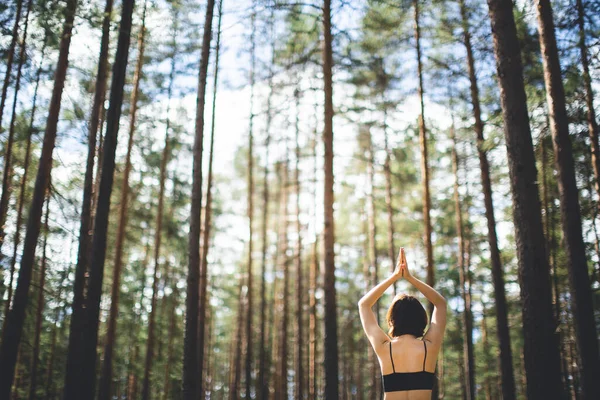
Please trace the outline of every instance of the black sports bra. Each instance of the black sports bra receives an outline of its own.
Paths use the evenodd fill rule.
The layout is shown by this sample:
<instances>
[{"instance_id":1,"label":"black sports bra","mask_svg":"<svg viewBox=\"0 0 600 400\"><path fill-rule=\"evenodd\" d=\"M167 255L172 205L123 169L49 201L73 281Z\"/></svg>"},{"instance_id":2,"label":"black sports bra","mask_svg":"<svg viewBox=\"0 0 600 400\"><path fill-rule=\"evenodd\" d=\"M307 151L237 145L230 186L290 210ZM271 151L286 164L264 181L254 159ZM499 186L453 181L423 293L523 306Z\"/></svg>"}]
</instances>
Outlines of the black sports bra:
<instances>
[{"instance_id":1,"label":"black sports bra","mask_svg":"<svg viewBox=\"0 0 600 400\"><path fill-rule=\"evenodd\" d=\"M422 371L414 372L396 372L393 360L392 351L392 344L390 340L390 357L394 373L383 375L383 384L385 392L389 392L415 390L430 390L433 388L434 380L434 373L425 371L425 365L427 354L427 349L425 341L423 340L425 355L423 362L423 367Z\"/></svg>"}]
</instances>

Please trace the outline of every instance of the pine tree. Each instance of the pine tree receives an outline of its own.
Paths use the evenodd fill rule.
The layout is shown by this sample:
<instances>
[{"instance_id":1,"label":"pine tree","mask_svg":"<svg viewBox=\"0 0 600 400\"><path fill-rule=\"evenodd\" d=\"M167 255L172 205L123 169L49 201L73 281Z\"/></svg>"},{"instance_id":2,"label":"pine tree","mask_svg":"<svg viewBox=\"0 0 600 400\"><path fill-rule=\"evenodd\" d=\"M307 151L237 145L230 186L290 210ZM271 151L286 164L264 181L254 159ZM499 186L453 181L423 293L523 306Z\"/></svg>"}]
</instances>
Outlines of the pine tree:
<instances>
[{"instance_id":1,"label":"pine tree","mask_svg":"<svg viewBox=\"0 0 600 400\"><path fill-rule=\"evenodd\" d=\"M35 251L40 231L43 204L49 184L52 164L52 155L56 139L58 121L62 96L68 65L68 58L75 13L77 6L77 0L68 0L65 10L65 17L60 45L60 50L54 77L54 83L42 149L33 196L30 208L20 267L19 275L12 308L6 316L6 322L2 334L2 341L0 345L0 397L9 398L17 360L17 353L22 335L26 309L31 282Z\"/></svg>"},{"instance_id":2,"label":"pine tree","mask_svg":"<svg viewBox=\"0 0 600 400\"><path fill-rule=\"evenodd\" d=\"M275 53L274 20L274 12L271 8L270 16L271 20L269 30L272 56L267 79L269 90L266 102L265 140L264 142L265 154L263 175L261 229L261 239L262 243L261 254L260 314L259 323L259 335L258 374L256 382L256 387L257 399L267 399L269 395L269 387L270 375L267 360L268 356L266 345L268 338L266 334L267 318L267 290L266 286L268 242L269 204L270 197L269 184L269 156L271 136L271 129L273 114L272 106L274 94L274 86L273 84L274 72L273 68Z\"/></svg>"},{"instance_id":3,"label":"pine tree","mask_svg":"<svg viewBox=\"0 0 600 400\"><path fill-rule=\"evenodd\" d=\"M15 19L13 24L11 40L8 50L5 75L0 100L0 132L2 129L2 122L6 98L10 84L14 54L19 35L18 34L22 10L22 0L16 0L16 6ZM0 229L4 229L3 225Z\"/></svg>"},{"instance_id":4,"label":"pine tree","mask_svg":"<svg viewBox=\"0 0 600 400\"><path fill-rule=\"evenodd\" d=\"M494 212L493 199L489 164L485 148L484 125L482 120L478 86L470 32L468 11L464 0L459 0L463 34L463 40L467 56L467 68L470 84L470 91L474 122L474 127L477 143L477 149L481 173L481 182L483 191L488 234L488 241L489 245L496 312L497 333L500 350L501 377L505 391L505 396L514 397L514 375L512 367L512 353L509 332L503 268L500 255L496 230L496 220ZM475 378L472 354L467 357L465 365L469 381L467 399L474 398ZM466 343L468 349L471 344ZM466 326L468 321L464 321Z\"/></svg>"},{"instance_id":5,"label":"pine tree","mask_svg":"<svg viewBox=\"0 0 600 400\"><path fill-rule=\"evenodd\" d=\"M100 178L94 225L91 262L87 295L85 321L82 327L83 332L80 351L83 362L78 366L81 370L79 380L74 385L79 387L72 392L77 390L79 398L92 398L95 392L96 364L96 350L98 339L98 328L106 252L111 193L113 184L115 164L115 157L126 73L129 52L134 0L127 0L123 2L116 55L113 66L109 108L107 114L107 127L103 145L102 168L102 173Z\"/></svg>"},{"instance_id":6,"label":"pine tree","mask_svg":"<svg viewBox=\"0 0 600 400\"><path fill-rule=\"evenodd\" d=\"M29 400L35 400L37 397L37 382L41 335L44 304L44 295L46 278L47 260L47 246L49 226L48 224L49 214L49 206L50 194L49 192L46 202L46 208L44 220L44 237L42 247L42 255L39 276L36 319L34 338L33 353L30 371L29 396Z\"/></svg>"},{"instance_id":7,"label":"pine tree","mask_svg":"<svg viewBox=\"0 0 600 400\"><path fill-rule=\"evenodd\" d=\"M246 335L246 341L245 346L246 350L245 369L245 399L251 399L251 386L253 358L253 312L253 299L254 295L253 288L253 261L252 257L253 247L254 189L254 178L253 174L254 166L254 108L255 92L256 46L255 38L256 20L255 1L253 5L251 28L251 43L250 88L250 112L248 137L247 186L247 202L248 236L247 273L246 279L247 285L247 305L249 313L246 317L246 323L245 327Z\"/></svg>"},{"instance_id":8,"label":"pine tree","mask_svg":"<svg viewBox=\"0 0 600 400\"><path fill-rule=\"evenodd\" d=\"M83 308L85 300L84 293L85 275L89 267L91 253L92 209L92 200L94 161L99 123L101 110L102 110L105 97L107 79L110 24L112 12L113 0L106 0L102 29L102 35L94 96L90 119L88 135L88 148L83 193L82 208L80 216L79 239L79 245L73 292L72 315L70 325L64 391L64 400L73 400L79 397L77 390L79 377L80 352L82 327L85 318Z\"/></svg>"},{"instance_id":9,"label":"pine tree","mask_svg":"<svg viewBox=\"0 0 600 400\"><path fill-rule=\"evenodd\" d=\"M552 8L549 0L535 0L537 14L539 38L541 47L550 123L552 135L560 198L562 227L565 240L572 300L572 306L577 343L578 343L583 394L586 399L600 398L600 382L597 378L600 374L600 361L597 337L585 246L583 239L580 210L571 141L569 135L568 118L566 110L566 102L555 34ZM528 368L534 368L532 362Z\"/></svg>"},{"instance_id":10,"label":"pine tree","mask_svg":"<svg viewBox=\"0 0 600 400\"><path fill-rule=\"evenodd\" d=\"M208 170L206 203L205 207L203 239L199 295L200 299L199 304L199 336L198 345L201 352L199 356L198 364L201 371L205 364L205 351L209 348L205 342L206 331L210 331L210 322L207 315L210 311L208 291L208 255L210 247L213 207L213 174L214 142L216 118L216 106L218 83L218 73L219 67L222 13L222 0L219 0L218 11L217 36L215 50L215 62L213 84L212 113ZM202 399L207 391L204 387L200 393Z\"/></svg>"},{"instance_id":11,"label":"pine tree","mask_svg":"<svg viewBox=\"0 0 600 400\"><path fill-rule=\"evenodd\" d=\"M197 400L198 393L203 391L202 381L198 382L198 357L199 353L197 339L198 332L199 282L200 251L199 247L202 203L202 160L204 129L204 114L207 76L212 30L212 25L214 6L214 0L208 0L204 28L199 72L195 129L195 135L193 151L193 178L191 198L190 223L188 242L188 268L186 302L186 321L184 347L183 390L183 399L188 400Z\"/></svg>"},{"instance_id":12,"label":"pine tree","mask_svg":"<svg viewBox=\"0 0 600 400\"><path fill-rule=\"evenodd\" d=\"M338 400L338 385L339 379L338 362L337 309L335 278L335 258L334 249L335 237L333 207L334 202L333 185L334 181L333 170L333 100L332 67L333 63L332 52L331 5L331 0L323 0L323 29L324 35L323 50L324 108L324 129L323 134L324 150L324 228L323 232L324 252L324 279L323 288L325 293L324 300L325 305L324 324L324 341L325 355L324 359L325 381L324 399L329 400Z\"/></svg>"},{"instance_id":13,"label":"pine tree","mask_svg":"<svg viewBox=\"0 0 600 400\"><path fill-rule=\"evenodd\" d=\"M467 269L465 257L466 248L465 243L461 201L459 191L460 185L458 175L459 161L455 131L454 121L450 129L450 138L453 142L452 153L452 167L455 178L454 183L454 193L456 228L458 239L458 264L461 296L463 300L464 308L462 315L463 345L463 355L462 360L464 367L465 376L463 381L465 392L464 398L468 400L474 399L476 394L475 389L475 365L473 347L473 321L471 305L471 298L467 286L467 276L469 272Z\"/></svg>"},{"instance_id":14,"label":"pine tree","mask_svg":"<svg viewBox=\"0 0 600 400\"><path fill-rule=\"evenodd\" d=\"M562 393L558 347L554 331L555 324L552 311L548 261L545 253L536 170L523 77L523 71L513 12L513 3L509 0L488 0L489 12L494 40L498 82L500 90L513 205L513 216L519 266L518 270L521 287L524 341L525 366L527 378L527 394L529 398L550 398L558 396ZM514 391L503 382L502 389L504 398L514 398Z\"/></svg>"},{"instance_id":15,"label":"pine tree","mask_svg":"<svg viewBox=\"0 0 600 400\"><path fill-rule=\"evenodd\" d=\"M32 0L28 0L23 31L23 38L20 45L17 72L15 83L10 125L5 147L6 147L4 158L4 166L2 178L2 193L0 197L0 259L2 258L1 249L5 236L4 226L6 222L8 211L10 195L12 190L11 186L13 175L13 168L12 164L14 137L15 131L15 123L17 112L17 100L20 89L23 65L25 61L25 55L27 39L27 34L29 22L29 16L32 4ZM8 298L5 305L5 315L7 315L9 310L12 297L12 291L15 266L14 256L11 264L8 291Z\"/></svg>"}]
</instances>

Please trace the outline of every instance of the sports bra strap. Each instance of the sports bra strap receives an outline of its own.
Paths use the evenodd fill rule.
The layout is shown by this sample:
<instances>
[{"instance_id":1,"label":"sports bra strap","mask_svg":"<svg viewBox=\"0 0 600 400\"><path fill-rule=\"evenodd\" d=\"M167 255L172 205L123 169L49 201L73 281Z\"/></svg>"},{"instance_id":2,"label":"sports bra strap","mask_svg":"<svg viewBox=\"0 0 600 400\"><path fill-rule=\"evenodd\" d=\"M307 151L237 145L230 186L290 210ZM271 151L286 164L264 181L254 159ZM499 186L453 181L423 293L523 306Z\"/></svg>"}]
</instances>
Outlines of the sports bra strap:
<instances>
[{"instance_id":1,"label":"sports bra strap","mask_svg":"<svg viewBox=\"0 0 600 400\"><path fill-rule=\"evenodd\" d=\"M425 354L423 362L423 371L425 371L425 365L427 354L427 349L425 340L423 340L424 346Z\"/></svg>"},{"instance_id":2,"label":"sports bra strap","mask_svg":"<svg viewBox=\"0 0 600 400\"><path fill-rule=\"evenodd\" d=\"M390 343L389 349L390 347L390 358L392 365L394 374L395 372L395 368L393 360L392 351L392 343L390 340L389 345Z\"/></svg>"}]
</instances>

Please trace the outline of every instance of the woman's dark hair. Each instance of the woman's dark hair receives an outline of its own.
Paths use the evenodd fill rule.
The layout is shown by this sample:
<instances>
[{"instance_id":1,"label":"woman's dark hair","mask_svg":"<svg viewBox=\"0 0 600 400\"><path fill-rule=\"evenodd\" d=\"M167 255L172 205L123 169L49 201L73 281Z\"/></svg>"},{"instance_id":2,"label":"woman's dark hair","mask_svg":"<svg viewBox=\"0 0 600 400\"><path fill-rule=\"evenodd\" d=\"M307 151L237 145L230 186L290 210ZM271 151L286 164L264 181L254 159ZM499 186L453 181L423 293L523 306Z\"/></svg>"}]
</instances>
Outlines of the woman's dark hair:
<instances>
[{"instance_id":1,"label":"woman's dark hair","mask_svg":"<svg viewBox=\"0 0 600 400\"><path fill-rule=\"evenodd\" d=\"M427 314L424 308L418 299L413 296L403 294L396 297L388 310L386 318L389 328L389 333L391 337L395 337L407 334L413 335L417 337L423 337L428 320Z\"/></svg>"}]
</instances>

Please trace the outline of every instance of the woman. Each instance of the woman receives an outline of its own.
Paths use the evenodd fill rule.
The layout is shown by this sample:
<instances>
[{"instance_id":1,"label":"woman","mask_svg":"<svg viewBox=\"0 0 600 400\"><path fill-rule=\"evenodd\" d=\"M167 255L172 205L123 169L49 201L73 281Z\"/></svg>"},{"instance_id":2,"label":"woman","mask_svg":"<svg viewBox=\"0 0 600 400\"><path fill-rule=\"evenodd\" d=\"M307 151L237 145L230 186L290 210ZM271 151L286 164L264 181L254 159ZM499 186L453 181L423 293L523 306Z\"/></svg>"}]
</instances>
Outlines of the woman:
<instances>
[{"instance_id":1,"label":"woman","mask_svg":"<svg viewBox=\"0 0 600 400\"><path fill-rule=\"evenodd\" d=\"M403 247L400 252L394 274L368 292L358 303L361 321L365 332L378 358L383 376L385 400L415 400L430 399L437 357L441 347L446 323L446 300L434 289L412 276L408 268ZM415 297L404 294L396 295L389 309L386 318L390 329L387 335L380 327L372 308L386 290L396 281L404 278L422 293L434 306L429 327L425 333L427 322L427 313L421 304Z\"/></svg>"}]
</instances>

